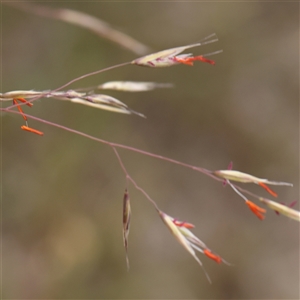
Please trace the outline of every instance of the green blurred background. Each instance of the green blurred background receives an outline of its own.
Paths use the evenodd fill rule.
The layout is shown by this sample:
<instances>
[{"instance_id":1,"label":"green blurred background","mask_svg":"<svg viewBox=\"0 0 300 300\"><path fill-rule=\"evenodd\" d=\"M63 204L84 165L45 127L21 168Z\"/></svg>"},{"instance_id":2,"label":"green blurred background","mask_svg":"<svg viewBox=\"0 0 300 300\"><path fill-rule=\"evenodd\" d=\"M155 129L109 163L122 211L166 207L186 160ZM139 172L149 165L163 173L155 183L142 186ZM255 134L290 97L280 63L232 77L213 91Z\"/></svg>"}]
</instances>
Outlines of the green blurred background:
<instances>
[{"instance_id":1,"label":"green blurred background","mask_svg":"<svg viewBox=\"0 0 300 300\"><path fill-rule=\"evenodd\" d=\"M129 189L133 214L129 242L130 272L127 272L122 237L122 201L126 180L112 150L107 146L60 129L30 120L30 126L45 132L43 137L21 131L22 117L11 114L2 114L2 296L6 299L247 299L299 299L299 224L269 210L263 222L257 219L231 189L197 172L121 149L120 154L130 174L169 215L197 225L193 232L212 249L234 265L218 265L205 257L199 256L213 281L211 286L195 261L170 234L147 199L130 184ZM25 112L106 140L131 146L212 170L223 169L233 160L234 169L272 180L293 182L294 188L275 187L281 202L288 203L299 199L299 3L245 2L44 2L49 7L74 9L98 17L157 51L193 43L214 32L218 35L220 42L191 50L196 55L222 49L224 53L214 56L216 66L196 62L194 67L185 66L157 69L129 66L94 76L73 84L70 88L88 87L112 80L137 80L175 83L174 89L161 89L145 93L108 92L134 109L147 115L147 119L113 113L51 99L39 99L31 109L24 107ZM82 28L56 20L39 17L2 4L2 92L24 89L54 89L80 75L134 59L138 56ZM254 185L246 185L253 192L269 197L265 191Z\"/></svg>"}]
</instances>

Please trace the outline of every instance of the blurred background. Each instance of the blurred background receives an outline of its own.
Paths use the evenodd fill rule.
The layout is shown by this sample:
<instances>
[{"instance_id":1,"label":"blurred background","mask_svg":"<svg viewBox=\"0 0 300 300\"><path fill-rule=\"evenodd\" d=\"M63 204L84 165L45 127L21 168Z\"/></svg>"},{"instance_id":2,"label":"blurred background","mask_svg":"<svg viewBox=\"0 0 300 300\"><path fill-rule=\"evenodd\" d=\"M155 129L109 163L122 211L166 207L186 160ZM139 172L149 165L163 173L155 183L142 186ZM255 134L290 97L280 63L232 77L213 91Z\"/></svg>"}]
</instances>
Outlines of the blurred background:
<instances>
[{"instance_id":1,"label":"blurred background","mask_svg":"<svg viewBox=\"0 0 300 300\"><path fill-rule=\"evenodd\" d=\"M119 151L128 172L168 215L196 224L193 232L213 250L234 265L219 265L203 256L199 256L214 283L209 284L201 268L174 238L145 197L131 185L128 186L133 213L129 241L130 272L127 272L122 236L122 202L126 179L112 149L105 145L63 130L29 119L29 126L45 132L42 137L19 130L24 121L18 114L2 114L2 296L6 299L248 299L299 299L299 223L268 210L264 222L257 219L245 205L243 200L228 187L197 172L162 161L124 150ZM82 88L113 80L136 80L174 83L174 88L141 93L106 92L146 115L147 119L132 115L118 114L52 99L39 99L32 108L24 107L24 112L109 141L124 144L212 170L223 169L232 161L235 169L271 180L293 182L294 188L274 187L279 196L278 201L289 204L299 198L299 3L251 2L110 2L44 2L49 8L68 8L95 16L150 47L153 52L196 42L212 33L217 33L220 42L192 49L193 54L198 55L221 49L223 53L213 57L215 66L198 62L192 67L183 65L158 69L129 66L113 70L80 81L67 88ZM126 49L83 28L60 21L36 15L2 4L2 92L25 89L54 89L78 76L140 57ZM270 198L266 192L255 185L243 185L252 192Z\"/></svg>"}]
</instances>

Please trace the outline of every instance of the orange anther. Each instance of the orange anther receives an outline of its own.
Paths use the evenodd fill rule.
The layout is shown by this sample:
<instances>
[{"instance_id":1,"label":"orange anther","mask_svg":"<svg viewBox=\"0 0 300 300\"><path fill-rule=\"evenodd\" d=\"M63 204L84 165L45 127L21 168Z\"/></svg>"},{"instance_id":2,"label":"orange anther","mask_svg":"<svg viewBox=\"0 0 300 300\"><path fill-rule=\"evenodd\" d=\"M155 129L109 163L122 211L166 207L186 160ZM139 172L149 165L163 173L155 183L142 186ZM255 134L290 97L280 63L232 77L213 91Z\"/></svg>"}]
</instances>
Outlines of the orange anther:
<instances>
[{"instance_id":1,"label":"orange anther","mask_svg":"<svg viewBox=\"0 0 300 300\"><path fill-rule=\"evenodd\" d=\"M180 227L184 227L189 229L190 228L194 228L195 226L193 224L185 222L181 222L176 220L173 220L173 222L176 226Z\"/></svg>"},{"instance_id":2,"label":"orange anther","mask_svg":"<svg viewBox=\"0 0 300 300\"><path fill-rule=\"evenodd\" d=\"M21 125L21 129L27 131L37 134L42 136L44 133L35 129L31 128L27 126L23 125L22 127Z\"/></svg>"},{"instance_id":3,"label":"orange anther","mask_svg":"<svg viewBox=\"0 0 300 300\"><path fill-rule=\"evenodd\" d=\"M269 193L273 196L276 197L278 196L276 192L275 192L265 184L261 182L257 183Z\"/></svg>"},{"instance_id":4,"label":"orange anther","mask_svg":"<svg viewBox=\"0 0 300 300\"><path fill-rule=\"evenodd\" d=\"M31 107L34 105L23 98L17 98L15 99L23 103L26 103L27 106Z\"/></svg>"},{"instance_id":5,"label":"orange anther","mask_svg":"<svg viewBox=\"0 0 300 300\"><path fill-rule=\"evenodd\" d=\"M263 220L265 216L263 214L264 212L265 214L266 210L258 206L252 202L248 200L245 202L253 213L261 220Z\"/></svg>"},{"instance_id":6,"label":"orange anther","mask_svg":"<svg viewBox=\"0 0 300 300\"><path fill-rule=\"evenodd\" d=\"M206 249L203 250L205 251L203 251L206 256L215 261L218 263L221 263L222 262L222 258L220 256L213 254L210 250Z\"/></svg>"},{"instance_id":7,"label":"orange anther","mask_svg":"<svg viewBox=\"0 0 300 300\"><path fill-rule=\"evenodd\" d=\"M192 57L191 56L191 61L199 60L200 61L205 62L210 64L215 65L215 61L211 60L210 60L206 58L201 55L200 56Z\"/></svg>"},{"instance_id":8,"label":"orange anther","mask_svg":"<svg viewBox=\"0 0 300 300\"><path fill-rule=\"evenodd\" d=\"M174 57L175 61L179 62L180 63L188 65L193 66L193 62L188 60L187 58L180 58Z\"/></svg>"},{"instance_id":9,"label":"orange anther","mask_svg":"<svg viewBox=\"0 0 300 300\"><path fill-rule=\"evenodd\" d=\"M180 63L189 65L193 66L193 62L197 60L208 63L214 65L215 63L215 61L207 59L202 56L194 56L196 57L192 57L182 58L174 57L175 61L179 62Z\"/></svg>"},{"instance_id":10,"label":"orange anther","mask_svg":"<svg viewBox=\"0 0 300 300\"><path fill-rule=\"evenodd\" d=\"M16 105L24 120L27 121L27 117L25 116L23 111L21 107L19 106L17 100L15 99L13 99L13 104Z\"/></svg>"}]
</instances>

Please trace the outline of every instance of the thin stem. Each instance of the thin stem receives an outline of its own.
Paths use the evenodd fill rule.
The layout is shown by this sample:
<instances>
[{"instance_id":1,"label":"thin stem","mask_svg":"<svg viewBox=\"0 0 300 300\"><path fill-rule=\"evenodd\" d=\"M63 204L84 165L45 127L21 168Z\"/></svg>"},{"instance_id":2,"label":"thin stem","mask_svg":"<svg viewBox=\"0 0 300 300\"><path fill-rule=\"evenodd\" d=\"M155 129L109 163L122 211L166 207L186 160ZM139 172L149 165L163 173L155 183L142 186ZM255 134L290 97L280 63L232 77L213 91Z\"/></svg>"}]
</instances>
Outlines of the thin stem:
<instances>
[{"instance_id":1,"label":"thin stem","mask_svg":"<svg viewBox=\"0 0 300 300\"><path fill-rule=\"evenodd\" d=\"M117 150L113 145L112 148L117 157L117 158L122 169L126 176L126 179L132 182L132 183L135 187L138 190L153 204L157 211L158 210L159 212L159 208L156 203L149 195L145 190L141 188L129 174L126 169L120 156Z\"/></svg>"},{"instance_id":2,"label":"thin stem","mask_svg":"<svg viewBox=\"0 0 300 300\"><path fill-rule=\"evenodd\" d=\"M228 180L226 180L226 181L237 194L241 197L247 202L249 200L240 192L239 192L237 188Z\"/></svg>"},{"instance_id":3,"label":"thin stem","mask_svg":"<svg viewBox=\"0 0 300 300\"><path fill-rule=\"evenodd\" d=\"M123 63L112 66L102 69L92 72L82 75L76 78L57 88L44 93L27 101L27 103L20 103L19 106L33 102L40 98L45 97L46 97L52 93L53 93L65 88L70 85L82 79L105 72L110 70L128 65L132 64L130 63L132 62L127 62ZM10 109L16 106L12 105L10 106L9 106L5 109Z\"/></svg>"},{"instance_id":4,"label":"thin stem","mask_svg":"<svg viewBox=\"0 0 300 300\"><path fill-rule=\"evenodd\" d=\"M24 114L26 117L48 125L62 129L67 131L84 137L104 144L109 146L113 148L118 148L127 150L147 156L165 161L200 172L201 173L212 178L216 181L223 182L224 180L213 175L213 171L212 171L192 165L167 157L149 152L136 148L129 146L112 142L107 141L85 133L72 129L62 125L33 116L26 114ZM233 186L241 192L245 193L257 199L261 199L261 197L251 192L231 183L230 182L231 187ZM20 112L11 110L7 108L0 108L0 111L4 111L9 113L20 114ZM145 192L141 190L141 188L136 185L152 203L154 202L148 195L147 197ZM129 174L125 171L126 176ZM132 178L126 177L131 180Z\"/></svg>"},{"instance_id":5,"label":"thin stem","mask_svg":"<svg viewBox=\"0 0 300 300\"><path fill-rule=\"evenodd\" d=\"M56 89L51 91L51 92L55 92L64 88L82 79L107 71L117 68L125 66L131 64L131 62L124 62L126 63L122 63L112 66L102 69L89 73L86 74L78 77L72 80L67 83Z\"/></svg>"}]
</instances>

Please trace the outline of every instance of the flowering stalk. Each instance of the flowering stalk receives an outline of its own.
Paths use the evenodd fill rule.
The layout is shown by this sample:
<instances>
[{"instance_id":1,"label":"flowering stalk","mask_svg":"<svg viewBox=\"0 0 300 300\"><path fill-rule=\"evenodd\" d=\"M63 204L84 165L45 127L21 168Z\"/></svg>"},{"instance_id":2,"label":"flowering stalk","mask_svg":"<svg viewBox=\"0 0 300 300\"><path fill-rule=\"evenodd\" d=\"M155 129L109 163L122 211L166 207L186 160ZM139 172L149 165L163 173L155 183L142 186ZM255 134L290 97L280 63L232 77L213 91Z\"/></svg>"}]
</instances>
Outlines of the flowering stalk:
<instances>
[{"instance_id":1,"label":"flowering stalk","mask_svg":"<svg viewBox=\"0 0 300 300\"><path fill-rule=\"evenodd\" d=\"M126 175L126 178L132 181L137 189L141 190L148 199L157 207L155 203L134 181L127 172L117 152L116 147L130 150L181 165L201 172L210 176L213 174L223 179L239 194L244 198L245 202L249 208L256 216L262 220L266 211L247 199L230 183L229 179L244 182L251 182L260 185L272 195L276 197L278 195L268 187L267 184L286 185L292 185L287 183L272 182L239 172L239 175L231 173L229 174L218 174L164 157L126 146L108 142L56 124L48 122L50 125L62 128L103 143L112 147L115 152ZM130 63L124 63L78 77L61 87L53 91L38 92L30 91L26 95L33 101L39 97L53 98L63 100L67 100L72 102L121 113L143 115L130 109L123 103L117 99L107 95L84 93L76 93L76 91L59 92L57 91L81 79L118 67L127 65ZM205 38L203 42L175 48L169 49L145 56L132 61L131 64L152 67L165 67L180 64L193 65L195 61L200 61L215 65L214 61L204 57L222 52L219 51L205 55L192 56L191 54L179 54L183 51L190 48L203 45L217 41L217 39L208 41L213 35ZM197 256L195 250L202 253L211 259L218 263L225 262L219 255L215 254L200 240L188 229L194 228L194 225L190 223L179 221L158 210L158 212L163 221L183 247L190 253L199 264L203 267L201 262ZM123 202L123 238L126 255L127 267L129 270L128 247L128 240L130 225L131 211L129 195L126 188L124 195ZM114 89L126 91L138 91L149 90L159 86L155 84L124 82L110 82L97 87L101 89ZM44 133L27 126L27 118L18 102L19 101L31 107L31 103L24 99L26 92L22 91L19 93L10 92L13 97L13 104L17 106L19 112L23 117L26 122L26 126L21 126L21 129L40 135ZM299 214L292 210L269 200L261 198L261 201L273 209L294 218L299 221ZM89 18L85 15L76 13L69 10L64 10L61 19L67 20L81 24L84 20L95 21L95 19ZM209 281L210 280L205 270L204 271ZM47 123L47 121L41 120L41 122ZM244 175L248 175L246 179ZM78 19L78 16L83 17Z\"/></svg>"},{"instance_id":2,"label":"flowering stalk","mask_svg":"<svg viewBox=\"0 0 300 300\"><path fill-rule=\"evenodd\" d=\"M169 162L177 165L191 169L206 175L214 179L222 181L221 178L223 178L228 185L228 180L224 179L223 175L215 177L217 171L212 171L192 165L183 162L167 157L149 152L129 146L124 145L107 141L67 127L42 119L33 116L29 116L30 118L42 123L44 123L54 127L62 129L67 131L104 144L112 147L126 175L126 178L129 178L133 183L136 188L143 193L146 198L158 209L154 201L142 188L137 185L135 181L131 178L123 165L118 153L117 154L116 148L119 148L131 151L154 158ZM252 193L239 187L237 188L245 193L247 193L256 198L259 199L261 198L257 195ZM13 113L17 113L7 109L1 109L1 110ZM33 130L26 128L21 129L33 132ZM249 200L243 196L245 202ZM239 195L239 193L236 187L235 190ZM283 184L286 185L293 185L288 183ZM295 211L298 217L299 212ZM300 221L300 220L297 216L296 220ZM231 184L232 188L234 186Z\"/></svg>"},{"instance_id":3,"label":"flowering stalk","mask_svg":"<svg viewBox=\"0 0 300 300\"><path fill-rule=\"evenodd\" d=\"M216 171L211 171L207 169L199 167L176 160L168 157L146 151L136 148L129 146L108 141L82 132L74 129L69 128L65 126L61 125L33 116L26 116L37 121L54 127L59 128L86 138L105 144L113 149L118 159L120 164L126 175L126 178L129 178L137 189L142 192L147 199L158 209L156 205L154 200L140 187L136 183L129 175L125 168L117 151L116 148L118 148L130 151L168 162L174 164L199 172L216 180L223 181L219 176L215 176ZM239 193L237 189L241 190L245 193L249 194L253 197L260 199L261 197L246 190L239 187L235 188L237 193ZM0 110L5 111L12 113L16 113L18 112L11 111L6 108ZM229 183L225 180L227 185ZM230 186L234 187L233 185Z\"/></svg>"}]
</instances>

